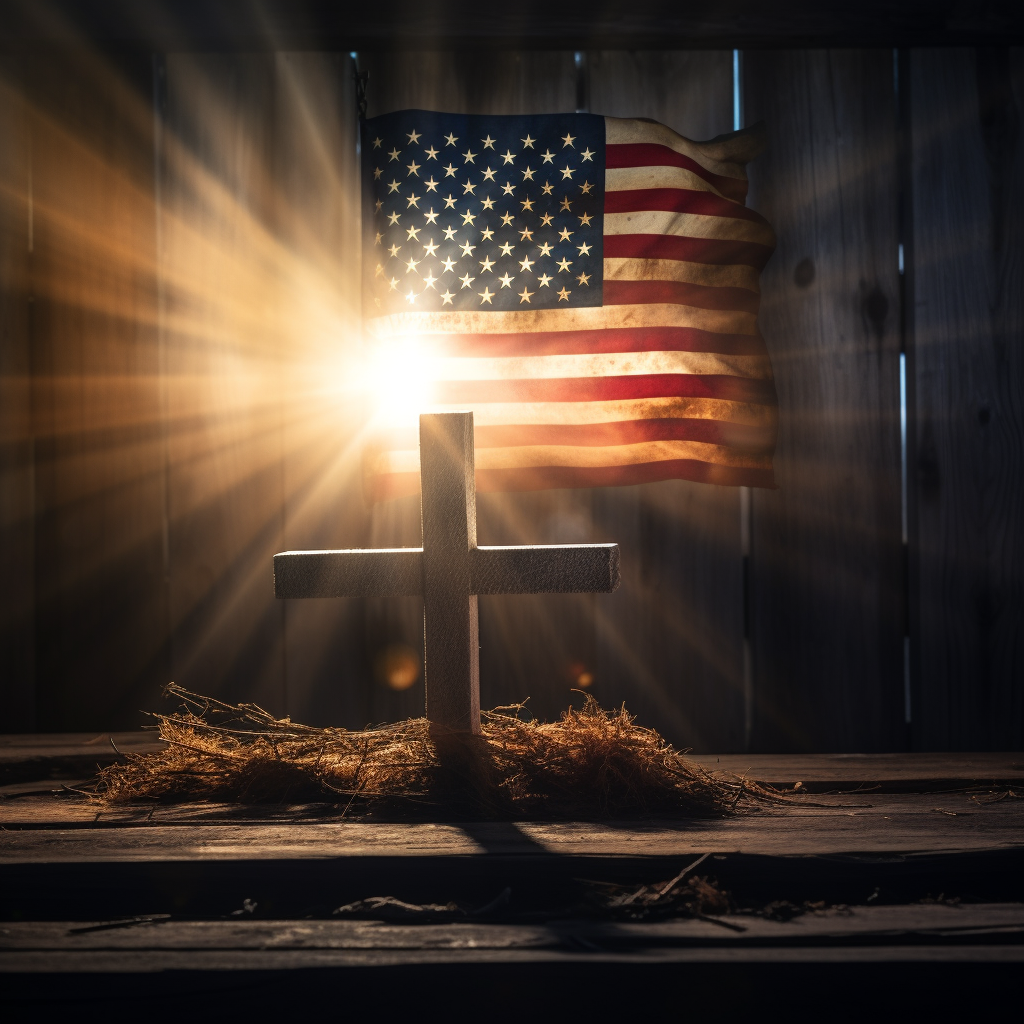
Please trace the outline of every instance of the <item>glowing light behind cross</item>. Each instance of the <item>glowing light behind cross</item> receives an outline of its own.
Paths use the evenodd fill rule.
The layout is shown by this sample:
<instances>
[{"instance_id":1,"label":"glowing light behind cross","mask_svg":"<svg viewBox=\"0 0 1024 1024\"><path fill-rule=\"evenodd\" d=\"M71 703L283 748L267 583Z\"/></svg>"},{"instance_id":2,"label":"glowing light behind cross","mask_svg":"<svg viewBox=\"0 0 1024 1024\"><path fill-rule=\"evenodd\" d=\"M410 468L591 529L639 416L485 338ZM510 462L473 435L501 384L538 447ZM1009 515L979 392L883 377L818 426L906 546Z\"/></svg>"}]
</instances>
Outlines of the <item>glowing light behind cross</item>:
<instances>
[{"instance_id":1,"label":"glowing light behind cross","mask_svg":"<svg viewBox=\"0 0 1024 1024\"><path fill-rule=\"evenodd\" d=\"M394 338L367 342L367 352L363 383L374 427L380 429L416 429L419 414L429 410L434 401L433 384L437 377L436 360L430 357L423 339L414 334L406 334Z\"/></svg>"}]
</instances>

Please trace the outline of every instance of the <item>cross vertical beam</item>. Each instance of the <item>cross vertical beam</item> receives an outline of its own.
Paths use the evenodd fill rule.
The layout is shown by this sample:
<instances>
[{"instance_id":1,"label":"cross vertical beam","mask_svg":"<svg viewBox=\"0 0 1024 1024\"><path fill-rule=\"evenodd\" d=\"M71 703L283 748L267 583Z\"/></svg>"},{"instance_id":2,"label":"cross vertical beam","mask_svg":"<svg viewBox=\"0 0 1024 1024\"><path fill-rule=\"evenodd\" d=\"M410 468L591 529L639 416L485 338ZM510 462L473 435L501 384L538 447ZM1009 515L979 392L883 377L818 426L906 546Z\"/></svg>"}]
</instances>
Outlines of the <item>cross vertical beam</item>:
<instances>
[{"instance_id":1,"label":"cross vertical beam","mask_svg":"<svg viewBox=\"0 0 1024 1024\"><path fill-rule=\"evenodd\" d=\"M422 518L425 676L427 717L433 724L452 731L480 733L478 599L472 591L472 551L476 549L475 472L473 418L471 413L447 413L420 417L421 509Z\"/></svg>"}]
</instances>

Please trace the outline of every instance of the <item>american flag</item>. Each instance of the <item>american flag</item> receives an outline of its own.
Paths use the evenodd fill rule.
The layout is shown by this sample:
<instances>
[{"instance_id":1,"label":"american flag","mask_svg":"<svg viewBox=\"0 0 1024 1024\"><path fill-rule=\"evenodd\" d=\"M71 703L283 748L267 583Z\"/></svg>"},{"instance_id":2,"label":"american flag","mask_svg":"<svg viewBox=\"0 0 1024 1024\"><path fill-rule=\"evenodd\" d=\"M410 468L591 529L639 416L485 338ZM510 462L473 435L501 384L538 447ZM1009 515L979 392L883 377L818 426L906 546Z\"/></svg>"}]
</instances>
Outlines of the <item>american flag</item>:
<instances>
[{"instance_id":1,"label":"american flag","mask_svg":"<svg viewBox=\"0 0 1024 1024\"><path fill-rule=\"evenodd\" d=\"M474 410L477 489L508 490L621 485L676 478L722 484L772 487L777 405L770 361L758 327L759 274L775 245L769 223L744 205L748 185L742 166L712 158L714 147L691 141L655 122L588 115L478 116L406 110L365 121L362 136L364 196L364 319L369 342L395 377L412 374L419 389L414 400L397 387L383 428L376 431L364 462L368 494L374 501L419 490L416 416L422 411Z\"/></svg>"}]
</instances>

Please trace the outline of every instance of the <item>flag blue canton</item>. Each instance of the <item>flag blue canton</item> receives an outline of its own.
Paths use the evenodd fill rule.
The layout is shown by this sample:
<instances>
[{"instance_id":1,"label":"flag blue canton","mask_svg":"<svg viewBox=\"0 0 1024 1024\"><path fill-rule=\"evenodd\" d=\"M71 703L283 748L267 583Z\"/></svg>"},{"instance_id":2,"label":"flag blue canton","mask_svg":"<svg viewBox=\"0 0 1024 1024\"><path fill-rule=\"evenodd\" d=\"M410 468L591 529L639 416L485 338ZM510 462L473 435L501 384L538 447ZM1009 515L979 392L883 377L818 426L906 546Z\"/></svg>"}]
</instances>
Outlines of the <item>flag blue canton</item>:
<instances>
[{"instance_id":1,"label":"flag blue canton","mask_svg":"<svg viewBox=\"0 0 1024 1024\"><path fill-rule=\"evenodd\" d=\"M410 311L546 309L602 305L605 120L596 115L478 116L407 110L367 120L362 129L362 164L364 187L364 269L373 315Z\"/></svg>"}]
</instances>

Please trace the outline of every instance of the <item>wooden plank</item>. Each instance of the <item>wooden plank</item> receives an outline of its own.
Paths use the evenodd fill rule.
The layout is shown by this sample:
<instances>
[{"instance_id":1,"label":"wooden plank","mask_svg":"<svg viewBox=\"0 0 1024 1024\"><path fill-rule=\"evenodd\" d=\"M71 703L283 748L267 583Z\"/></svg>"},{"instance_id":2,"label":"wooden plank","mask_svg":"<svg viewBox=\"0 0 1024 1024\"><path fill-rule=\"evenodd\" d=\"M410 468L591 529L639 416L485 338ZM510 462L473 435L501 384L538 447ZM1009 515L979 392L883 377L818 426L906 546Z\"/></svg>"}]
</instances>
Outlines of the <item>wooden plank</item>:
<instances>
[{"instance_id":1,"label":"wooden plank","mask_svg":"<svg viewBox=\"0 0 1024 1024\"><path fill-rule=\"evenodd\" d=\"M275 61L272 55L175 55L166 56L163 100L161 219L169 430L168 446L169 568L174 678L188 688L224 699L254 702L279 715L285 712L284 606L272 596L272 555L283 548L284 507L282 450L283 400L280 274L290 268L274 231L273 138Z\"/></svg>"},{"instance_id":2,"label":"wooden plank","mask_svg":"<svg viewBox=\"0 0 1024 1024\"><path fill-rule=\"evenodd\" d=\"M0 788L0 824L9 829L73 829L92 827L124 829L170 826L211 828L233 824L257 829L273 825L346 824L354 819L343 801L338 804L260 805L208 802L163 805L157 802L107 806L60 786L60 781L18 783ZM742 812L748 826L772 829L777 825L764 823L776 818L829 819L860 816L870 820L863 826L868 832L882 821L899 821L909 816L922 816L932 822L937 834L943 830L939 815L951 818L981 816L981 821L1022 821L1022 812L1014 798L1007 798L1007 787L1019 781L1000 779L996 785L985 782L961 783L955 791L886 793L867 786L852 792L791 794L785 802L763 806L753 813ZM626 832L635 827L645 833L652 821L624 825ZM675 829L679 823L654 818L653 824ZM881 826L887 834L899 826ZM376 821L357 822L377 827ZM513 834L520 828L518 824L510 827Z\"/></svg>"},{"instance_id":3,"label":"wooden plank","mask_svg":"<svg viewBox=\"0 0 1024 1024\"><path fill-rule=\"evenodd\" d=\"M608 707L624 703L642 724L654 726L677 746L701 751L732 752L744 748L742 556L738 489L701 485L682 480L594 491L595 532L602 538L618 542L622 550L623 584L615 594L597 603L598 658L592 692ZM689 52L588 52L590 110L613 117L652 117L692 139L707 139L732 129L732 53L723 51Z\"/></svg>"},{"instance_id":4,"label":"wooden plank","mask_svg":"<svg viewBox=\"0 0 1024 1024\"><path fill-rule=\"evenodd\" d=\"M543 113L575 108L577 75L571 52L513 52L494 54L466 50L453 53L370 53L360 56L360 66L369 71L369 116L408 107L470 113ZM490 707L529 699L532 712L542 718L555 718L569 703L572 688L583 673L594 669L594 595L533 596L479 598L481 706ZM587 542L595 539L591 523L589 491L561 491L478 495L478 542L483 545ZM370 654L376 659L389 648L402 647L422 658L422 601L413 598L368 603ZM420 546L419 501L414 497L382 503L374 509L373 547ZM423 713L422 677L415 687L398 693L377 686L372 696L373 721L389 720Z\"/></svg>"},{"instance_id":5,"label":"wooden plank","mask_svg":"<svg viewBox=\"0 0 1024 1024\"><path fill-rule=\"evenodd\" d=\"M889 785L946 783L967 786L996 780L1011 785L1024 781L1024 757L1015 752L979 752L957 754L908 753L896 754L694 754L690 759L710 771L728 772L776 785L791 786L795 783L849 789L861 787L884 792ZM21 734L0 735L0 766L39 765L41 778L57 778L63 762L71 762L78 773L81 762L110 762L117 757L114 746L123 753L146 753L161 750L165 745L151 730L107 733Z\"/></svg>"},{"instance_id":6,"label":"wooden plank","mask_svg":"<svg viewBox=\"0 0 1024 1024\"><path fill-rule=\"evenodd\" d=\"M776 458L777 492L754 491L751 566L751 622L755 696L754 747L761 750L874 751L901 749L906 741L903 719L901 590L902 586L899 403L899 312L895 106L891 50L745 53L744 82L747 121L767 121L770 149L751 166L751 204L775 226L779 245L764 274L761 324L773 362L780 401L780 432Z\"/></svg>"},{"instance_id":7,"label":"wooden plank","mask_svg":"<svg viewBox=\"0 0 1024 1024\"><path fill-rule=\"evenodd\" d=\"M134 0L130 16L114 13L103 4L89 5L64 1L60 7L86 39L110 46L124 48L250 52L275 46L301 50L367 48L391 45L406 49L460 46L479 49L538 47L582 48L589 45L612 49L835 46L960 45L1003 45L1024 40L1024 18L1013 4L993 3L965 6L953 0L869 0L857 5L810 5L804 0L777 1L767 8L756 0L736 0L711 6L667 5L656 0L635 0L595 6L585 0L565 0L558 4L485 9L470 0L453 0L440 8L409 0L399 0L385 8L290 3L285 0L266 0L256 8L239 5L230 15L205 5L176 7L172 19L161 0ZM32 3L8 4L0 31L5 48L65 44L66 21L44 16Z\"/></svg>"},{"instance_id":8,"label":"wooden plank","mask_svg":"<svg viewBox=\"0 0 1024 1024\"><path fill-rule=\"evenodd\" d=\"M369 512L363 500L358 446L352 443L362 424L361 407L346 387L361 356L359 217L356 110L351 61L347 54L278 53L275 58L274 168L277 235L284 249L279 301L282 341L287 352L283 378L288 387L284 429L284 550L306 550L369 547ZM364 609L361 600L289 601L284 607L288 713L300 722L361 728L370 718L365 691L369 668L365 658Z\"/></svg>"},{"instance_id":9,"label":"wooden plank","mask_svg":"<svg viewBox=\"0 0 1024 1024\"><path fill-rule=\"evenodd\" d=\"M733 85L732 52L727 50L617 51L590 50L585 54L591 113L618 117L653 117L692 139L707 139L733 129Z\"/></svg>"},{"instance_id":10,"label":"wooden plank","mask_svg":"<svg viewBox=\"0 0 1024 1024\"><path fill-rule=\"evenodd\" d=\"M912 584L913 743L917 749L1021 748L1024 743L1024 468L1024 294L1021 290L1024 154L1020 125L1024 102L1024 49L912 51L910 59L913 230L909 285L913 314L909 369L912 406L910 451Z\"/></svg>"},{"instance_id":11,"label":"wooden plank","mask_svg":"<svg viewBox=\"0 0 1024 1024\"><path fill-rule=\"evenodd\" d=\"M143 54L108 63L80 53L32 60L26 85L31 101L33 235L31 324L35 461L36 683L38 726L51 729L137 726L140 707L152 704L166 678L162 527L163 505L160 437L159 358L155 306L151 62Z\"/></svg>"},{"instance_id":12,"label":"wooden plank","mask_svg":"<svg viewBox=\"0 0 1024 1024\"><path fill-rule=\"evenodd\" d=\"M123 752L149 752L161 749L166 745L152 732L133 730L120 732L83 733L15 734L0 735L0 762L16 763L21 761L43 759L59 759L67 757L87 757L98 751L110 748L111 741Z\"/></svg>"},{"instance_id":13,"label":"wooden plank","mask_svg":"<svg viewBox=\"0 0 1024 1024\"><path fill-rule=\"evenodd\" d=\"M104 989L88 1002L90 1006L125 1005L111 999L110 975L117 977L119 991L128 975L178 972L194 984L196 971L206 984L214 977L236 971L245 978L246 991L233 993L224 1009L266 1009L268 998L279 997L283 1010L294 993L294 981L287 975L276 983L288 985L288 994L275 992L272 971L346 969L346 973L330 980L330 992L355 981L348 972L354 969L425 966L433 969L422 981L437 980L441 966L453 967L464 986L467 968L490 966L501 972L487 977L483 997L498 985L534 981L538 964L557 967L559 988L575 977L566 968L584 965L599 969L605 980L610 967L618 980L635 977L637 984L652 985L647 971L655 964L673 967L672 979L658 978L667 999L677 990L681 965L702 965L692 983L707 982L707 965L728 965L730 977L745 966L761 964L772 968L775 981L782 966L846 965L857 974L846 979L851 985L873 980L869 965L898 965L903 983L934 984L938 978L918 979L911 965L986 965L1004 974L1000 989L1011 1000L1004 975L1011 964L1024 962L1024 946L995 944L946 946L889 944L861 947L698 948L632 949L623 952L607 951L490 948L374 951L290 951L260 950L83 952L69 956L64 952L11 951L0 958L0 971L37 985L34 975L74 973L80 986L83 974L103 974ZM964 979L959 970L960 982L947 989L943 1008L964 995L963 985L968 984L973 997L965 1012L974 1002L979 985L991 994L992 974ZM598 1003L592 987L565 1007L568 1012L591 1004L595 1010L608 1010L607 995ZM34 987L22 1000L35 1007L50 1001ZM401 1005L410 988L400 982L398 995L389 999L389 1006ZM358 988L364 992L381 979L371 973ZM799 986L806 969L785 980ZM417 993L408 1009L422 1006L422 995ZM302 983L317 985L322 979L305 975ZM248 988L258 976L261 986L257 993ZM585 980L595 984L599 979L589 972ZM368 1013L378 1004L367 1004ZM309 994L319 994L316 986Z\"/></svg>"},{"instance_id":14,"label":"wooden plank","mask_svg":"<svg viewBox=\"0 0 1024 1024\"><path fill-rule=\"evenodd\" d=\"M995 779L1009 784L1024 782L1024 758L1020 754L983 752L956 755L916 753L911 754L811 754L693 756L694 760L710 771L726 771L778 785L792 785L798 782L819 787L862 788L873 791L876 786L881 791L913 783L927 787L936 785L965 787Z\"/></svg>"},{"instance_id":15,"label":"wooden plank","mask_svg":"<svg viewBox=\"0 0 1024 1024\"><path fill-rule=\"evenodd\" d=\"M425 109L477 114L531 114L560 112L575 107L575 66L572 53L553 51L519 51L492 53L470 50L422 52L375 51L359 55L360 68L369 71L368 117L417 105Z\"/></svg>"},{"instance_id":16,"label":"wooden plank","mask_svg":"<svg viewBox=\"0 0 1024 1024\"><path fill-rule=\"evenodd\" d=\"M1024 809L1016 799L981 804L965 794L871 795L865 798L822 798L716 820L595 823L479 822L466 824L358 822L313 817L302 820L224 820L231 808L188 808L193 820L174 820L177 810L168 808L168 820L162 820L160 809L105 810L80 800L24 797L0 803L6 834L0 853L0 865L201 861L301 861L326 859L465 858L498 856L635 858L695 856L706 853L784 857L1017 850L1024 848Z\"/></svg>"},{"instance_id":17,"label":"wooden plank","mask_svg":"<svg viewBox=\"0 0 1024 1024\"><path fill-rule=\"evenodd\" d=\"M641 952L669 946L745 947L754 944L810 945L818 942L851 943L922 940L956 945L969 933L974 941L1010 941L1024 932L1024 905L1017 903L868 906L817 911L789 921L772 920L752 913L729 913L703 919L615 923L574 919L539 923L389 923L354 920L281 920L179 921L156 918L118 921L57 921L9 922L0 935L0 972L10 953L29 949L72 957L93 952L133 951L140 948L171 955L201 951L260 950L285 952L421 950L443 955L445 951L478 951L569 950L584 940L599 947L613 941L618 948Z\"/></svg>"},{"instance_id":18,"label":"wooden plank","mask_svg":"<svg viewBox=\"0 0 1024 1024\"><path fill-rule=\"evenodd\" d=\"M29 327L29 188L31 161L29 118L23 94L21 61L6 55L0 59L0 578L5 581L0 594L0 704L4 709L5 729L35 728L33 491Z\"/></svg>"}]
</instances>

